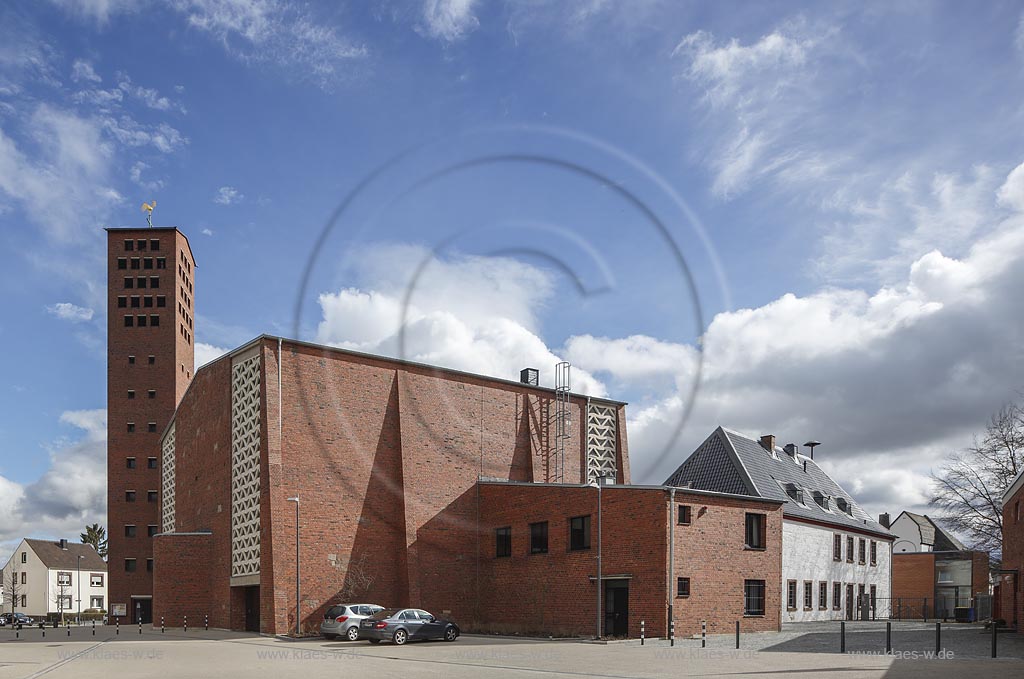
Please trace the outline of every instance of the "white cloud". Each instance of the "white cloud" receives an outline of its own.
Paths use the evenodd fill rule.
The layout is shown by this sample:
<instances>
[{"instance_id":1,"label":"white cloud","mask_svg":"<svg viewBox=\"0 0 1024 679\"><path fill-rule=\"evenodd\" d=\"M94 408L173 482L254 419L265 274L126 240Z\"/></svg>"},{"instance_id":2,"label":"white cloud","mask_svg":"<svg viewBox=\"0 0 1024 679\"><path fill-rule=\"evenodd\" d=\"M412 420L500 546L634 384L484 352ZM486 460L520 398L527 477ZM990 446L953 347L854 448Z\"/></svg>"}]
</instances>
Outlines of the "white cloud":
<instances>
[{"instance_id":1,"label":"white cloud","mask_svg":"<svg viewBox=\"0 0 1024 679\"><path fill-rule=\"evenodd\" d=\"M215 234L214 233L211 229L207 228L203 228L201 231L202 234L208 236L212 236Z\"/></svg>"},{"instance_id":2,"label":"white cloud","mask_svg":"<svg viewBox=\"0 0 1024 679\"><path fill-rule=\"evenodd\" d=\"M554 364L561 359L537 335L537 312L551 293L551 279L547 273L512 259L457 256L440 260L426 249L410 246L380 246L359 254L357 276L362 285L319 296L323 317L316 331L316 341L340 347L399 357L514 380L524 366L540 368L542 383L552 386ZM605 386L583 369L573 372L573 389L597 396L606 395ZM400 345L399 330L403 324L404 309L405 347ZM424 264L423 274L413 282L411 274ZM411 287L409 305L403 308L403 299Z\"/></svg>"},{"instance_id":3,"label":"white cloud","mask_svg":"<svg viewBox=\"0 0 1024 679\"><path fill-rule=\"evenodd\" d=\"M189 25L216 38L231 55L243 61L252 63L269 62L278 64L326 88L338 77L345 76L354 64L367 56L367 49L339 32L336 28L310 14L304 5L283 0L174 0L172 6L184 14Z\"/></svg>"},{"instance_id":4,"label":"white cloud","mask_svg":"<svg viewBox=\"0 0 1024 679\"><path fill-rule=\"evenodd\" d=\"M130 147L152 146L163 153L171 153L188 144L189 140L175 128L165 123L150 125L141 124L129 116L123 115L119 117L107 116L99 119L106 131L121 144Z\"/></svg>"},{"instance_id":5,"label":"white cloud","mask_svg":"<svg viewBox=\"0 0 1024 679\"><path fill-rule=\"evenodd\" d=\"M244 195L239 192L236 188L229 186L221 186L218 190L213 199L214 203L222 205L230 205L239 203L244 199Z\"/></svg>"},{"instance_id":6,"label":"white cloud","mask_svg":"<svg viewBox=\"0 0 1024 679\"><path fill-rule=\"evenodd\" d=\"M135 11L141 4L135 0L50 0L55 4L62 7L72 13L94 21L101 25L107 24L112 16L117 14L130 11Z\"/></svg>"},{"instance_id":7,"label":"white cloud","mask_svg":"<svg viewBox=\"0 0 1024 679\"><path fill-rule=\"evenodd\" d=\"M162 188L165 183L161 180L157 179L153 180L145 180L142 175L147 170L151 167L146 163L141 161L137 161L130 166L129 175L132 182L136 184L140 187L150 191L156 191Z\"/></svg>"},{"instance_id":8,"label":"white cloud","mask_svg":"<svg viewBox=\"0 0 1024 679\"><path fill-rule=\"evenodd\" d=\"M93 309L79 306L67 302L63 302L46 307L47 311L51 314L62 320L73 322L82 322L92 320L94 313Z\"/></svg>"},{"instance_id":9,"label":"white cloud","mask_svg":"<svg viewBox=\"0 0 1024 679\"><path fill-rule=\"evenodd\" d=\"M73 63L71 77L74 82L88 82L99 83L103 80L95 71L90 63L81 59L76 59Z\"/></svg>"},{"instance_id":10,"label":"white cloud","mask_svg":"<svg viewBox=\"0 0 1024 679\"><path fill-rule=\"evenodd\" d=\"M1024 163L1022 163L1012 170L998 191L997 197L1000 204L1014 209L1020 211L1024 211Z\"/></svg>"},{"instance_id":11,"label":"white cloud","mask_svg":"<svg viewBox=\"0 0 1024 679\"><path fill-rule=\"evenodd\" d=\"M473 11L477 0L424 0L423 5L421 31L429 37L442 40L446 42L455 42L465 37L479 26L479 22Z\"/></svg>"},{"instance_id":12,"label":"white cloud","mask_svg":"<svg viewBox=\"0 0 1024 679\"><path fill-rule=\"evenodd\" d=\"M206 343L200 342L196 342L194 346L194 369L197 369L221 356L229 351L229 349L216 346Z\"/></svg>"},{"instance_id":13,"label":"white cloud","mask_svg":"<svg viewBox=\"0 0 1024 679\"><path fill-rule=\"evenodd\" d=\"M64 537L75 540L87 524L95 522L106 524L106 410L65 411L60 418L61 423L81 430L82 434L78 439L59 439L48 448L49 467L37 481L23 485L0 475L0 493L4 499L0 504L0 562L4 561L19 539L24 537L57 538Z\"/></svg>"},{"instance_id":14,"label":"white cloud","mask_svg":"<svg viewBox=\"0 0 1024 679\"><path fill-rule=\"evenodd\" d=\"M183 114L187 112L185 108L180 102L176 102L160 94L157 90L140 86L133 83L127 74L118 73L118 90L136 98L149 108L160 111L166 111L175 110Z\"/></svg>"}]
</instances>

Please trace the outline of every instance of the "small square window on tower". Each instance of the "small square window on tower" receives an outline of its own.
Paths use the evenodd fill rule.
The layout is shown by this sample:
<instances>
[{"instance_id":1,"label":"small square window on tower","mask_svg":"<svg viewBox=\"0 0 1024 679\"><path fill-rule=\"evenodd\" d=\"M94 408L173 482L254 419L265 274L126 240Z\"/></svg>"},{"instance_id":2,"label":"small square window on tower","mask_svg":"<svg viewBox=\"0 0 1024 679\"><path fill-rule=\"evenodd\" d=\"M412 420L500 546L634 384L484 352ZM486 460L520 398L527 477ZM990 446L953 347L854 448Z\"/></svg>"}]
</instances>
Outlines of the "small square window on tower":
<instances>
[{"instance_id":1,"label":"small square window on tower","mask_svg":"<svg viewBox=\"0 0 1024 679\"><path fill-rule=\"evenodd\" d=\"M148 390L147 394L149 399L154 399L156 396L156 390Z\"/></svg>"},{"instance_id":2,"label":"small square window on tower","mask_svg":"<svg viewBox=\"0 0 1024 679\"><path fill-rule=\"evenodd\" d=\"M151 239L150 242L150 250L155 251L159 251L160 249L160 241L156 239Z\"/></svg>"},{"instance_id":3,"label":"small square window on tower","mask_svg":"<svg viewBox=\"0 0 1024 679\"><path fill-rule=\"evenodd\" d=\"M155 356L153 355L149 355L148 358L148 364L152 365L155 364Z\"/></svg>"},{"instance_id":4,"label":"small square window on tower","mask_svg":"<svg viewBox=\"0 0 1024 679\"><path fill-rule=\"evenodd\" d=\"M135 364L135 356L133 355L129 355L128 358L128 362L131 366Z\"/></svg>"},{"instance_id":5,"label":"small square window on tower","mask_svg":"<svg viewBox=\"0 0 1024 679\"><path fill-rule=\"evenodd\" d=\"M157 457L147 457L147 469L157 469Z\"/></svg>"},{"instance_id":6,"label":"small square window on tower","mask_svg":"<svg viewBox=\"0 0 1024 679\"><path fill-rule=\"evenodd\" d=\"M130 316L124 316L124 327L134 327L134 317L129 315Z\"/></svg>"},{"instance_id":7,"label":"small square window on tower","mask_svg":"<svg viewBox=\"0 0 1024 679\"><path fill-rule=\"evenodd\" d=\"M125 240L124 243L124 250L127 251L133 251L134 249L134 241L132 240Z\"/></svg>"},{"instance_id":8,"label":"small square window on tower","mask_svg":"<svg viewBox=\"0 0 1024 679\"><path fill-rule=\"evenodd\" d=\"M134 289L134 278L130 277L126 277L124 280L124 289Z\"/></svg>"},{"instance_id":9,"label":"small square window on tower","mask_svg":"<svg viewBox=\"0 0 1024 679\"><path fill-rule=\"evenodd\" d=\"M147 317L143 315L138 316L136 321L137 327L147 327Z\"/></svg>"},{"instance_id":10,"label":"small square window on tower","mask_svg":"<svg viewBox=\"0 0 1024 679\"><path fill-rule=\"evenodd\" d=\"M117 259L117 268L121 270L128 268L127 258L121 257Z\"/></svg>"}]
</instances>

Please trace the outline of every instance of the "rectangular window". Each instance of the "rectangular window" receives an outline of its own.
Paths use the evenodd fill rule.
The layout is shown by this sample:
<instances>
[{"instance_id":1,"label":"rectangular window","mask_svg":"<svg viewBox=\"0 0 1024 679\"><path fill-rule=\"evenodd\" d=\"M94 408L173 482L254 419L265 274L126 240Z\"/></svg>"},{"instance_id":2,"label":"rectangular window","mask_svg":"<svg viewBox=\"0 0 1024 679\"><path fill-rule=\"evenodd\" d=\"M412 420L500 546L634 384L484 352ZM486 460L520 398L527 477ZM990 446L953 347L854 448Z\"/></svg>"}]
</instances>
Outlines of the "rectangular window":
<instances>
[{"instance_id":1,"label":"rectangular window","mask_svg":"<svg viewBox=\"0 0 1024 679\"><path fill-rule=\"evenodd\" d=\"M159 277L155 276L151 276L149 280L149 287L152 289L157 289L161 286L159 285L160 281Z\"/></svg>"},{"instance_id":2,"label":"rectangular window","mask_svg":"<svg viewBox=\"0 0 1024 679\"><path fill-rule=\"evenodd\" d=\"M530 554L548 553L548 522L530 523Z\"/></svg>"},{"instance_id":3,"label":"rectangular window","mask_svg":"<svg viewBox=\"0 0 1024 679\"><path fill-rule=\"evenodd\" d=\"M147 457L147 469L157 469L157 457Z\"/></svg>"},{"instance_id":4,"label":"rectangular window","mask_svg":"<svg viewBox=\"0 0 1024 679\"><path fill-rule=\"evenodd\" d=\"M677 577L677 597L690 597L690 577Z\"/></svg>"},{"instance_id":5,"label":"rectangular window","mask_svg":"<svg viewBox=\"0 0 1024 679\"><path fill-rule=\"evenodd\" d=\"M117 260L117 268L120 270L124 270L128 268L127 262L127 258L119 257Z\"/></svg>"},{"instance_id":6,"label":"rectangular window","mask_svg":"<svg viewBox=\"0 0 1024 679\"><path fill-rule=\"evenodd\" d=\"M133 251L134 249L134 241L132 240L127 240L127 238L124 242L124 250L127 251Z\"/></svg>"},{"instance_id":7,"label":"rectangular window","mask_svg":"<svg viewBox=\"0 0 1024 679\"><path fill-rule=\"evenodd\" d=\"M137 327L146 327L147 323L147 317L143 315L141 315L137 317Z\"/></svg>"},{"instance_id":8,"label":"rectangular window","mask_svg":"<svg viewBox=\"0 0 1024 679\"><path fill-rule=\"evenodd\" d=\"M766 549L766 544L765 530L766 526L766 515L755 513L746 513L745 520L745 547L749 549Z\"/></svg>"},{"instance_id":9,"label":"rectangular window","mask_svg":"<svg viewBox=\"0 0 1024 679\"><path fill-rule=\"evenodd\" d=\"M797 584L796 580L789 580L787 583L787 610L795 610L797 606Z\"/></svg>"},{"instance_id":10,"label":"rectangular window","mask_svg":"<svg viewBox=\"0 0 1024 679\"><path fill-rule=\"evenodd\" d=\"M153 297L148 295L143 298L143 308L153 308Z\"/></svg>"},{"instance_id":11,"label":"rectangular window","mask_svg":"<svg viewBox=\"0 0 1024 679\"><path fill-rule=\"evenodd\" d=\"M149 270L154 269L154 261L152 257L148 257L143 259L143 268Z\"/></svg>"},{"instance_id":12,"label":"rectangular window","mask_svg":"<svg viewBox=\"0 0 1024 679\"><path fill-rule=\"evenodd\" d=\"M124 288L127 289L133 289L134 287L134 278L127 277L125 278L124 279Z\"/></svg>"},{"instance_id":13,"label":"rectangular window","mask_svg":"<svg viewBox=\"0 0 1024 679\"><path fill-rule=\"evenodd\" d=\"M804 581L803 585L803 604L804 610L811 610L813 607L813 583L810 581Z\"/></svg>"},{"instance_id":14,"label":"rectangular window","mask_svg":"<svg viewBox=\"0 0 1024 679\"><path fill-rule=\"evenodd\" d=\"M158 531L157 530L157 525L148 525L147 528L147 535L148 537L152 537L156 535Z\"/></svg>"},{"instance_id":15,"label":"rectangular window","mask_svg":"<svg viewBox=\"0 0 1024 679\"><path fill-rule=\"evenodd\" d=\"M26 595L22 594L21 596L21 600L20 604L22 608L26 608L27 606L27 599Z\"/></svg>"},{"instance_id":16,"label":"rectangular window","mask_svg":"<svg viewBox=\"0 0 1024 679\"><path fill-rule=\"evenodd\" d=\"M136 491L132 490L128 490L130 491L125 491L125 502L136 502Z\"/></svg>"},{"instance_id":17,"label":"rectangular window","mask_svg":"<svg viewBox=\"0 0 1024 679\"><path fill-rule=\"evenodd\" d=\"M125 558L124 561L124 566L125 572L136 572L136 559L132 558Z\"/></svg>"},{"instance_id":18,"label":"rectangular window","mask_svg":"<svg viewBox=\"0 0 1024 679\"><path fill-rule=\"evenodd\" d=\"M24 564L27 562L27 552L22 552L21 555L21 563Z\"/></svg>"},{"instance_id":19,"label":"rectangular window","mask_svg":"<svg viewBox=\"0 0 1024 679\"><path fill-rule=\"evenodd\" d=\"M90 599L90 608L97 609L104 610L104 597L100 596L91 596Z\"/></svg>"},{"instance_id":20,"label":"rectangular window","mask_svg":"<svg viewBox=\"0 0 1024 679\"><path fill-rule=\"evenodd\" d=\"M866 564L866 539L860 538L858 542L858 564Z\"/></svg>"},{"instance_id":21,"label":"rectangular window","mask_svg":"<svg viewBox=\"0 0 1024 679\"><path fill-rule=\"evenodd\" d=\"M166 269L166 258L162 257L158 257L156 260L156 269Z\"/></svg>"},{"instance_id":22,"label":"rectangular window","mask_svg":"<svg viewBox=\"0 0 1024 679\"><path fill-rule=\"evenodd\" d=\"M21 574L21 584L27 584L27 573L23 571Z\"/></svg>"},{"instance_id":23,"label":"rectangular window","mask_svg":"<svg viewBox=\"0 0 1024 679\"><path fill-rule=\"evenodd\" d=\"M73 607L71 595L60 595L58 602L58 610L69 610Z\"/></svg>"},{"instance_id":24,"label":"rectangular window","mask_svg":"<svg viewBox=\"0 0 1024 679\"><path fill-rule=\"evenodd\" d=\"M57 585L70 586L72 583L71 572L57 572Z\"/></svg>"},{"instance_id":25,"label":"rectangular window","mask_svg":"<svg viewBox=\"0 0 1024 679\"><path fill-rule=\"evenodd\" d=\"M877 592L876 585L870 585L870 603L871 611L875 613L876 607L876 594Z\"/></svg>"},{"instance_id":26,"label":"rectangular window","mask_svg":"<svg viewBox=\"0 0 1024 679\"><path fill-rule=\"evenodd\" d=\"M569 550L583 550L590 549L591 545L591 518L588 514L587 516L576 517L569 519Z\"/></svg>"},{"instance_id":27,"label":"rectangular window","mask_svg":"<svg viewBox=\"0 0 1024 679\"><path fill-rule=\"evenodd\" d=\"M140 289L147 289L147 279L144 277L138 277L136 284L136 287Z\"/></svg>"},{"instance_id":28,"label":"rectangular window","mask_svg":"<svg viewBox=\"0 0 1024 679\"><path fill-rule=\"evenodd\" d=\"M677 519L678 525L690 525L692 516L691 513L691 506L678 504Z\"/></svg>"},{"instance_id":29,"label":"rectangular window","mask_svg":"<svg viewBox=\"0 0 1024 679\"><path fill-rule=\"evenodd\" d=\"M129 422L126 427L128 433L133 433L135 430L135 424L131 422Z\"/></svg>"},{"instance_id":30,"label":"rectangular window","mask_svg":"<svg viewBox=\"0 0 1024 679\"><path fill-rule=\"evenodd\" d=\"M160 249L160 241L155 239L151 239L150 242L150 250L155 251L159 251Z\"/></svg>"},{"instance_id":31,"label":"rectangular window","mask_svg":"<svg viewBox=\"0 0 1024 679\"><path fill-rule=\"evenodd\" d=\"M128 362L131 366L135 364L135 356L133 355L129 355L128 358Z\"/></svg>"},{"instance_id":32,"label":"rectangular window","mask_svg":"<svg viewBox=\"0 0 1024 679\"><path fill-rule=\"evenodd\" d=\"M833 539L833 561L842 561L842 534L834 534Z\"/></svg>"},{"instance_id":33,"label":"rectangular window","mask_svg":"<svg viewBox=\"0 0 1024 679\"><path fill-rule=\"evenodd\" d=\"M841 608L842 585L838 582L834 582L833 585L832 602L832 606L833 610L840 610Z\"/></svg>"},{"instance_id":34,"label":"rectangular window","mask_svg":"<svg viewBox=\"0 0 1024 679\"><path fill-rule=\"evenodd\" d=\"M511 557L511 527L502 527L495 529L496 550L495 557Z\"/></svg>"},{"instance_id":35,"label":"rectangular window","mask_svg":"<svg viewBox=\"0 0 1024 679\"><path fill-rule=\"evenodd\" d=\"M147 395L149 399L155 399L156 395L156 391L154 390L148 390Z\"/></svg>"},{"instance_id":36,"label":"rectangular window","mask_svg":"<svg viewBox=\"0 0 1024 679\"><path fill-rule=\"evenodd\" d=\"M872 540L870 544L870 565L875 566L877 565L877 542Z\"/></svg>"},{"instance_id":37,"label":"rectangular window","mask_svg":"<svg viewBox=\"0 0 1024 679\"><path fill-rule=\"evenodd\" d=\"M761 616L765 615L765 580L744 580L744 616Z\"/></svg>"},{"instance_id":38,"label":"rectangular window","mask_svg":"<svg viewBox=\"0 0 1024 679\"><path fill-rule=\"evenodd\" d=\"M119 296L117 299L117 308L127 308L127 296Z\"/></svg>"},{"instance_id":39,"label":"rectangular window","mask_svg":"<svg viewBox=\"0 0 1024 679\"><path fill-rule=\"evenodd\" d=\"M155 356L153 355L149 355L148 358L148 364L151 365L155 364Z\"/></svg>"},{"instance_id":40,"label":"rectangular window","mask_svg":"<svg viewBox=\"0 0 1024 679\"><path fill-rule=\"evenodd\" d=\"M141 263L140 258L136 258L132 257L130 263L130 267L132 270L136 270L140 269Z\"/></svg>"},{"instance_id":41,"label":"rectangular window","mask_svg":"<svg viewBox=\"0 0 1024 679\"><path fill-rule=\"evenodd\" d=\"M134 538L136 535L136 525L124 525L124 536L128 538Z\"/></svg>"},{"instance_id":42,"label":"rectangular window","mask_svg":"<svg viewBox=\"0 0 1024 679\"><path fill-rule=\"evenodd\" d=\"M135 398L135 391L130 389L127 393L127 398L131 400Z\"/></svg>"},{"instance_id":43,"label":"rectangular window","mask_svg":"<svg viewBox=\"0 0 1024 679\"><path fill-rule=\"evenodd\" d=\"M159 327L160 324L158 315L151 315L150 318L150 326L153 327Z\"/></svg>"},{"instance_id":44,"label":"rectangular window","mask_svg":"<svg viewBox=\"0 0 1024 679\"><path fill-rule=\"evenodd\" d=\"M846 561L853 564L854 556L854 538L851 536L847 536L846 543L846 549L847 553L846 557Z\"/></svg>"},{"instance_id":45,"label":"rectangular window","mask_svg":"<svg viewBox=\"0 0 1024 679\"><path fill-rule=\"evenodd\" d=\"M140 297L138 296L132 296L130 302L131 309L132 308L139 308L140 306Z\"/></svg>"},{"instance_id":46,"label":"rectangular window","mask_svg":"<svg viewBox=\"0 0 1024 679\"><path fill-rule=\"evenodd\" d=\"M129 469L135 469L136 467L136 458L134 457L128 457L126 460L126 467Z\"/></svg>"},{"instance_id":47,"label":"rectangular window","mask_svg":"<svg viewBox=\"0 0 1024 679\"><path fill-rule=\"evenodd\" d=\"M146 561L146 570L151 573L153 572L154 562L155 561L151 558L147 558Z\"/></svg>"},{"instance_id":48,"label":"rectangular window","mask_svg":"<svg viewBox=\"0 0 1024 679\"><path fill-rule=\"evenodd\" d=\"M162 308L166 307L166 297L162 295L156 297L156 305L158 308Z\"/></svg>"},{"instance_id":49,"label":"rectangular window","mask_svg":"<svg viewBox=\"0 0 1024 679\"><path fill-rule=\"evenodd\" d=\"M155 422L148 422L147 425L148 432L153 433L157 432L156 426L157 426Z\"/></svg>"},{"instance_id":50,"label":"rectangular window","mask_svg":"<svg viewBox=\"0 0 1024 679\"><path fill-rule=\"evenodd\" d=\"M147 501L151 503L157 502L158 498L158 491L154 490L149 490L147 493Z\"/></svg>"},{"instance_id":51,"label":"rectangular window","mask_svg":"<svg viewBox=\"0 0 1024 679\"><path fill-rule=\"evenodd\" d=\"M134 317L132 316L124 316L124 327L133 327L134 325Z\"/></svg>"},{"instance_id":52,"label":"rectangular window","mask_svg":"<svg viewBox=\"0 0 1024 679\"><path fill-rule=\"evenodd\" d=\"M138 240L137 250L140 251L146 251L147 247L147 242L145 239L142 239Z\"/></svg>"},{"instance_id":53,"label":"rectangular window","mask_svg":"<svg viewBox=\"0 0 1024 679\"><path fill-rule=\"evenodd\" d=\"M102 587L104 580L104 575L97 573L92 573L90 576L90 586L97 587Z\"/></svg>"},{"instance_id":54,"label":"rectangular window","mask_svg":"<svg viewBox=\"0 0 1024 679\"><path fill-rule=\"evenodd\" d=\"M819 601L818 608L821 610L826 610L828 606L828 583L823 581L819 583Z\"/></svg>"}]
</instances>

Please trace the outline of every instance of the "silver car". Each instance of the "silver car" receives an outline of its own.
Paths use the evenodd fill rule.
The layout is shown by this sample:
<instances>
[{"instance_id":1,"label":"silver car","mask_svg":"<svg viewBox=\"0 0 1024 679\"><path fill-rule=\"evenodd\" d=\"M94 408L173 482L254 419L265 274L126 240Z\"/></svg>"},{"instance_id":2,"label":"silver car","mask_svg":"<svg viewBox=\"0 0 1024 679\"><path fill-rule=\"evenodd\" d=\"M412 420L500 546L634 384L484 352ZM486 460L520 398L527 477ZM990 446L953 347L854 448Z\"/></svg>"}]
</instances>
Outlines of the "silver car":
<instances>
[{"instance_id":1,"label":"silver car","mask_svg":"<svg viewBox=\"0 0 1024 679\"><path fill-rule=\"evenodd\" d=\"M383 607L375 604L341 604L331 606L326 612L320 630L323 637L332 640L342 636L351 642L359 638L359 625L360 621L384 609Z\"/></svg>"}]
</instances>

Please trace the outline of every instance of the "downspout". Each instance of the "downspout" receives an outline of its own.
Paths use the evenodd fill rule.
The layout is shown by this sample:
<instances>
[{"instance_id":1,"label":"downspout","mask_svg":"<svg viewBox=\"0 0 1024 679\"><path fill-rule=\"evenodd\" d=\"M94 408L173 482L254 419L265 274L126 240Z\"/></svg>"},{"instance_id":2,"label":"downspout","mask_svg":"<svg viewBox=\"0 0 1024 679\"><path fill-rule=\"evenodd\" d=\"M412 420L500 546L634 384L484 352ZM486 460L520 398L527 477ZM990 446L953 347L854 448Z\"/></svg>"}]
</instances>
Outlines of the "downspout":
<instances>
[{"instance_id":1,"label":"downspout","mask_svg":"<svg viewBox=\"0 0 1024 679\"><path fill-rule=\"evenodd\" d=\"M670 501L668 512L669 546L668 584L667 591L668 622L666 630L666 637L668 637L668 632L671 628L671 623L674 618L673 601L674 563L674 530L673 516L675 508L675 501L676 487L669 488Z\"/></svg>"},{"instance_id":2,"label":"downspout","mask_svg":"<svg viewBox=\"0 0 1024 679\"><path fill-rule=\"evenodd\" d=\"M278 415L279 453L283 453L282 428L283 415L282 410L282 377L281 373L282 355L282 338L278 337L277 365L277 378L278 400Z\"/></svg>"}]
</instances>

